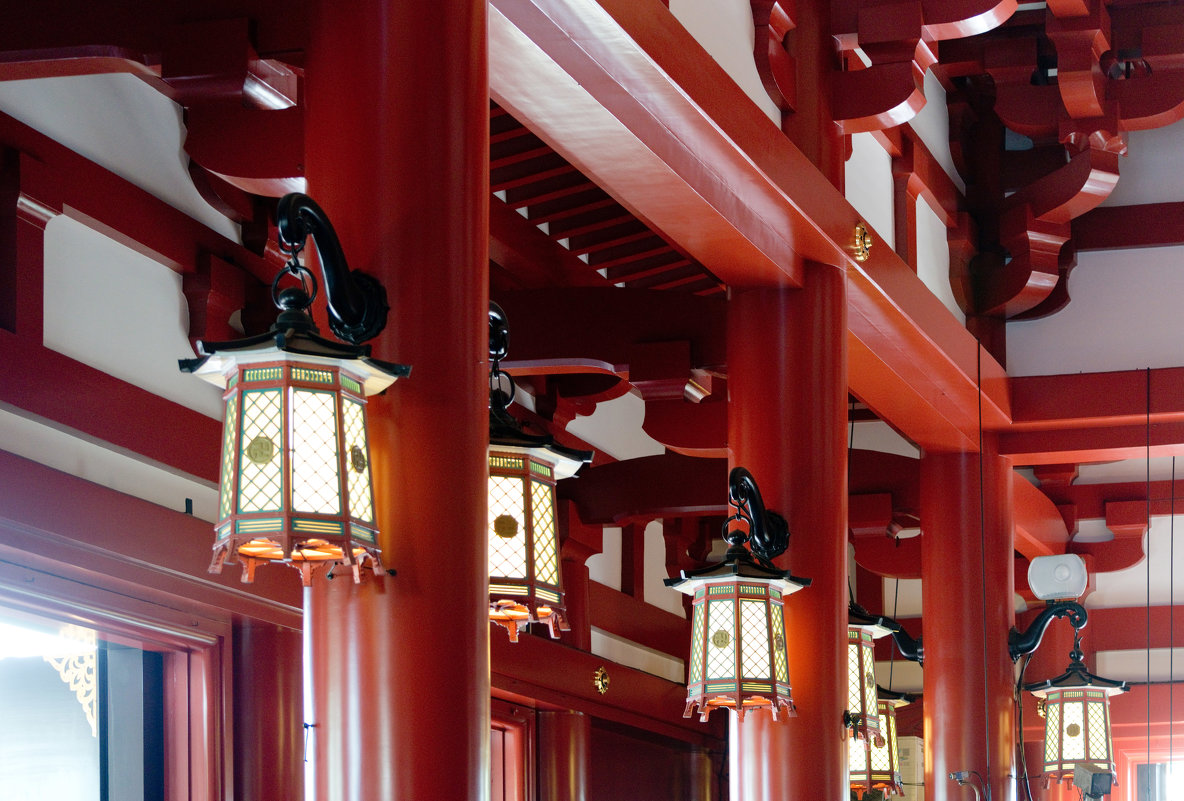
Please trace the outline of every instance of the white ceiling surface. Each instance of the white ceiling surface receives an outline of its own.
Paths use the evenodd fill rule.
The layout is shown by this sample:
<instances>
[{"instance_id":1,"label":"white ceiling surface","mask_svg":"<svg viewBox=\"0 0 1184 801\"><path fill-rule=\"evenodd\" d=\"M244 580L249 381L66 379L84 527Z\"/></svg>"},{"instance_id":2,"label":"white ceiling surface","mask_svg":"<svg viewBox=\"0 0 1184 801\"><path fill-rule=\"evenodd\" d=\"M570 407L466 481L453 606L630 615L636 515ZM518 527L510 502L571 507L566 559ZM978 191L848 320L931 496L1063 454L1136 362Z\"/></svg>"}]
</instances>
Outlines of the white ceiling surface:
<instances>
[{"instance_id":1,"label":"white ceiling surface","mask_svg":"<svg viewBox=\"0 0 1184 801\"><path fill-rule=\"evenodd\" d=\"M669 7L672 14L765 114L780 128L781 113L764 89L753 58L755 36L751 5L748 0L670 0Z\"/></svg>"},{"instance_id":2,"label":"white ceiling surface","mask_svg":"<svg viewBox=\"0 0 1184 801\"><path fill-rule=\"evenodd\" d=\"M1128 154L1119 160L1119 179L1114 190L1101 206L1117 206L1184 201L1184 185L1178 178L1184 171L1184 120L1162 128L1127 132Z\"/></svg>"},{"instance_id":3,"label":"white ceiling surface","mask_svg":"<svg viewBox=\"0 0 1184 801\"><path fill-rule=\"evenodd\" d=\"M0 82L0 110L8 114L134 184L235 242L240 241L239 227L211 207L194 188L187 171L188 158L183 150L184 132L181 107L139 79L127 74L105 74Z\"/></svg>"},{"instance_id":4,"label":"white ceiling surface","mask_svg":"<svg viewBox=\"0 0 1184 801\"><path fill-rule=\"evenodd\" d=\"M1184 316L1178 312L1184 297L1184 246L1124 250L1079 252L1078 263L1070 275L1068 288L1071 301L1058 313L1038 320L1008 322L1007 331L1007 362L1009 375L1021 376L1113 371L1181 366L1184 362L1179 343L1184 337Z\"/></svg>"}]
</instances>

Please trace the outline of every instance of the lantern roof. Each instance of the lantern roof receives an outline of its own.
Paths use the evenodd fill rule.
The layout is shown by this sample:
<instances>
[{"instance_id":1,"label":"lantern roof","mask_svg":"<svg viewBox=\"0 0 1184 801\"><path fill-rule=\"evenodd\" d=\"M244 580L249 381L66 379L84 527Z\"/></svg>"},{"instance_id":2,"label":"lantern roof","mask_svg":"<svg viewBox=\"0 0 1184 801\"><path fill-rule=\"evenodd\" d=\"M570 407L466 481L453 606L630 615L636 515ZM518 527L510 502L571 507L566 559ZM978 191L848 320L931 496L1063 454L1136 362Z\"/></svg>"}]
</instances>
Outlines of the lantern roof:
<instances>
[{"instance_id":1,"label":"lantern roof","mask_svg":"<svg viewBox=\"0 0 1184 801\"><path fill-rule=\"evenodd\" d=\"M1089 672L1081 658L1081 652L1075 649L1071 656L1070 664L1066 672L1055 678L1025 684L1023 688L1038 697L1046 697L1049 692L1070 689L1088 689L1103 690L1108 696L1129 691L1128 682L1109 679L1097 676Z\"/></svg>"},{"instance_id":2,"label":"lantern roof","mask_svg":"<svg viewBox=\"0 0 1184 801\"><path fill-rule=\"evenodd\" d=\"M221 388L226 388L227 372L233 365L267 361L284 361L297 357L304 361L347 367L361 379L366 395L376 394L390 386L397 378L410 374L410 366L388 362L370 357L370 345L352 345L322 337L307 311L291 308L282 311L269 331L258 335L222 342L197 342L199 357L177 360L181 371L191 373Z\"/></svg>"},{"instance_id":3,"label":"lantern roof","mask_svg":"<svg viewBox=\"0 0 1184 801\"><path fill-rule=\"evenodd\" d=\"M572 477L583 466L590 463L595 452L570 448L557 444L552 436L545 434L535 435L524 432L517 420L506 411L504 402L498 402L497 393L492 393L490 407L490 447L529 454L553 464L556 480Z\"/></svg>"},{"instance_id":4,"label":"lantern roof","mask_svg":"<svg viewBox=\"0 0 1184 801\"><path fill-rule=\"evenodd\" d=\"M723 580L733 580L760 583L778 587L783 593L788 594L810 585L813 580L794 576L788 571L782 571L766 561L755 558L749 549L740 543L730 545L723 561L690 571L682 571L681 577L664 579L665 585L692 596L697 587L705 583Z\"/></svg>"},{"instance_id":5,"label":"lantern roof","mask_svg":"<svg viewBox=\"0 0 1184 801\"><path fill-rule=\"evenodd\" d=\"M891 706L897 708L913 703L917 698L917 694L892 690L884 688L877 684L876 690L878 700Z\"/></svg>"}]
</instances>

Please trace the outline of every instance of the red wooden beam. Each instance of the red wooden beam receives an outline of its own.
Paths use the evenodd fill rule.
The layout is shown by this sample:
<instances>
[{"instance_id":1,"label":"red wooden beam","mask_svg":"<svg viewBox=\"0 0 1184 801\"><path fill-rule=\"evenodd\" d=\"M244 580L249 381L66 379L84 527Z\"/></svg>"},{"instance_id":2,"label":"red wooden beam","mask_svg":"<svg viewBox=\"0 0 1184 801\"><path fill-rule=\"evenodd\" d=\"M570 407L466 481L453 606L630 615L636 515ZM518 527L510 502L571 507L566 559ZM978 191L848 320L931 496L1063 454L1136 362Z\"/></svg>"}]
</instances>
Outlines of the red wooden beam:
<instances>
[{"instance_id":1,"label":"red wooden beam","mask_svg":"<svg viewBox=\"0 0 1184 801\"><path fill-rule=\"evenodd\" d=\"M207 573L214 536L211 524L201 519L170 510L0 451L0 559L33 565L48 572L119 591L122 586L127 595L193 611L216 609L224 613L242 614L294 628L300 627L300 582L295 570L260 571L254 584L242 585L235 570L217 576ZM174 436L185 429L169 427Z\"/></svg>"},{"instance_id":2,"label":"red wooden beam","mask_svg":"<svg viewBox=\"0 0 1184 801\"><path fill-rule=\"evenodd\" d=\"M525 697L541 703L579 711L708 748L724 749L724 716L717 716L705 723L682 717L686 694L685 685L669 681L541 637L525 636L512 644L503 636L493 636L491 640L492 682L495 695L512 699ZM609 685L606 694L597 693L592 676L600 666L608 671Z\"/></svg>"},{"instance_id":3,"label":"red wooden beam","mask_svg":"<svg viewBox=\"0 0 1184 801\"><path fill-rule=\"evenodd\" d=\"M1140 205L1099 207L1075 219L1072 224L1073 241L1078 251L1123 249L1168 246L1184 244L1184 202L1167 202Z\"/></svg>"},{"instance_id":4,"label":"red wooden beam","mask_svg":"<svg viewBox=\"0 0 1184 801\"><path fill-rule=\"evenodd\" d=\"M589 603L591 611L591 625L622 638L659 651L681 660L688 659L690 644L690 621L594 581L589 581Z\"/></svg>"},{"instance_id":5,"label":"red wooden beam","mask_svg":"<svg viewBox=\"0 0 1184 801\"><path fill-rule=\"evenodd\" d=\"M59 426L143 456L171 468L210 482L217 482L221 433L220 422L14 334L0 329L0 363L4 363L4 380L0 382L0 402Z\"/></svg>"}]
</instances>

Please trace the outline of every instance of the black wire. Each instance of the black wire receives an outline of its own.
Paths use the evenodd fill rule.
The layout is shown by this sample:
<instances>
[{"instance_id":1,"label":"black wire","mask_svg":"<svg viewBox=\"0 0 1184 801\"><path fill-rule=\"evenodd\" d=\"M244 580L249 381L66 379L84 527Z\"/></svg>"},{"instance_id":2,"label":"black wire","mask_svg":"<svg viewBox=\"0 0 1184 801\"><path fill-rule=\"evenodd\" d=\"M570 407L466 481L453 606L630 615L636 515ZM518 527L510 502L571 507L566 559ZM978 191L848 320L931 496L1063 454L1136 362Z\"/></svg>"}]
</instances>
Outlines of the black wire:
<instances>
[{"instance_id":1,"label":"black wire","mask_svg":"<svg viewBox=\"0 0 1184 801\"><path fill-rule=\"evenodd\" d=\"M1026 670L1031 658L1031 653L1024 655L1016 685L1016 694L1018 701L1018 711L1017 715L1019 759L1025 790L1029 801L1034 801L1031 790L1024 748L1024 742L1022 689Z\"/></svg>"},{"instance_id":2,"label":"black wire","mask_svg":"<svg viewBox=\"0 0 1184 801\"><path fill-rule=\"evenodd\" d=\"M989 679L987 626L987 597L985 568L986 560L986 532L984 468L984 445L981 376L981 367L982 347L981 342L977 342L976 357L976 383L978 422L980 521L980 565L982 616L982 665L984 685L983 699L983 726L987 776L992 776L992 769L990 726ZM984 780L984 787L990 786Z\"/></svg>"},{"instance_id":3,"label":"black wire","mask_svg":"<svg viewBox=\"0 0 1184 801\"><path fill-rule=\"evenodd\" d=\"M1146 592L1145 620L1146 628L1146 673L1148 682L1151 682L1151 621L1150 617L1151 599L1150 551L1151 547L1151 476L1150 459L1151 435L1150 430L1151 392L1151 370L1146 368L1146 410L1145 427L1146 477L1145 498L1147 533L1147 543L1145 556ZM1146 697L1146 764L1151 765L1151 703L1149 688ZM1150 781L1147 787L1147 798L1150 799Z\"/></svg>"}]
</instances>

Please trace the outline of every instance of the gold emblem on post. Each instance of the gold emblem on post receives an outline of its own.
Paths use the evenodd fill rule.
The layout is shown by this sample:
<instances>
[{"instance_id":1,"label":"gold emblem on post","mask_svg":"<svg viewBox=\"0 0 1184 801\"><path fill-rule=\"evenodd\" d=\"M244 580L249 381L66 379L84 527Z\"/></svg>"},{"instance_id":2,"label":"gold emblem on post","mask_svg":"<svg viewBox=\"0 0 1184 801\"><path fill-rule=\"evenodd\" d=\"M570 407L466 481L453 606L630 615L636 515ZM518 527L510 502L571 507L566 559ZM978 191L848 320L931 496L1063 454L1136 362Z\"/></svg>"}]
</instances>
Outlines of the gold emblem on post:
<instances>
[{"instance_id":1,"label":"gold emblem on post","mask_svg":"<svg viewBox=\"0 0 1184 801\"><path fill-rule=\"evenodd\" d=\"M730 635L727 631L720 629L715 632L712 636L712 644L718 648L724 648L728 646L731 639Z\"/></svg>"},{"instance_id":2,"label":"gold emblem on post","mask_svg":"<svg viewBox=\"0 0 1184 801\"><path fill-rule=\"evenodd\" d=\"M367 468L367 460L365 452L360 446L355 445L350 448L350 461L352 469L357 473L362 473Z\"/></svg>"},{"instance_id":3,"label":"gold emblem on post","mask_svg":"<svg viewBox=\"0 0 1184 801\"><path fill-rule=\"evenodd\" d=\"M599 666L594 672L593 679L593 683L598 693L602 695L606 694L608 690L610 682L609 674L604 666Z\"/></svg>"}]
</instances>

